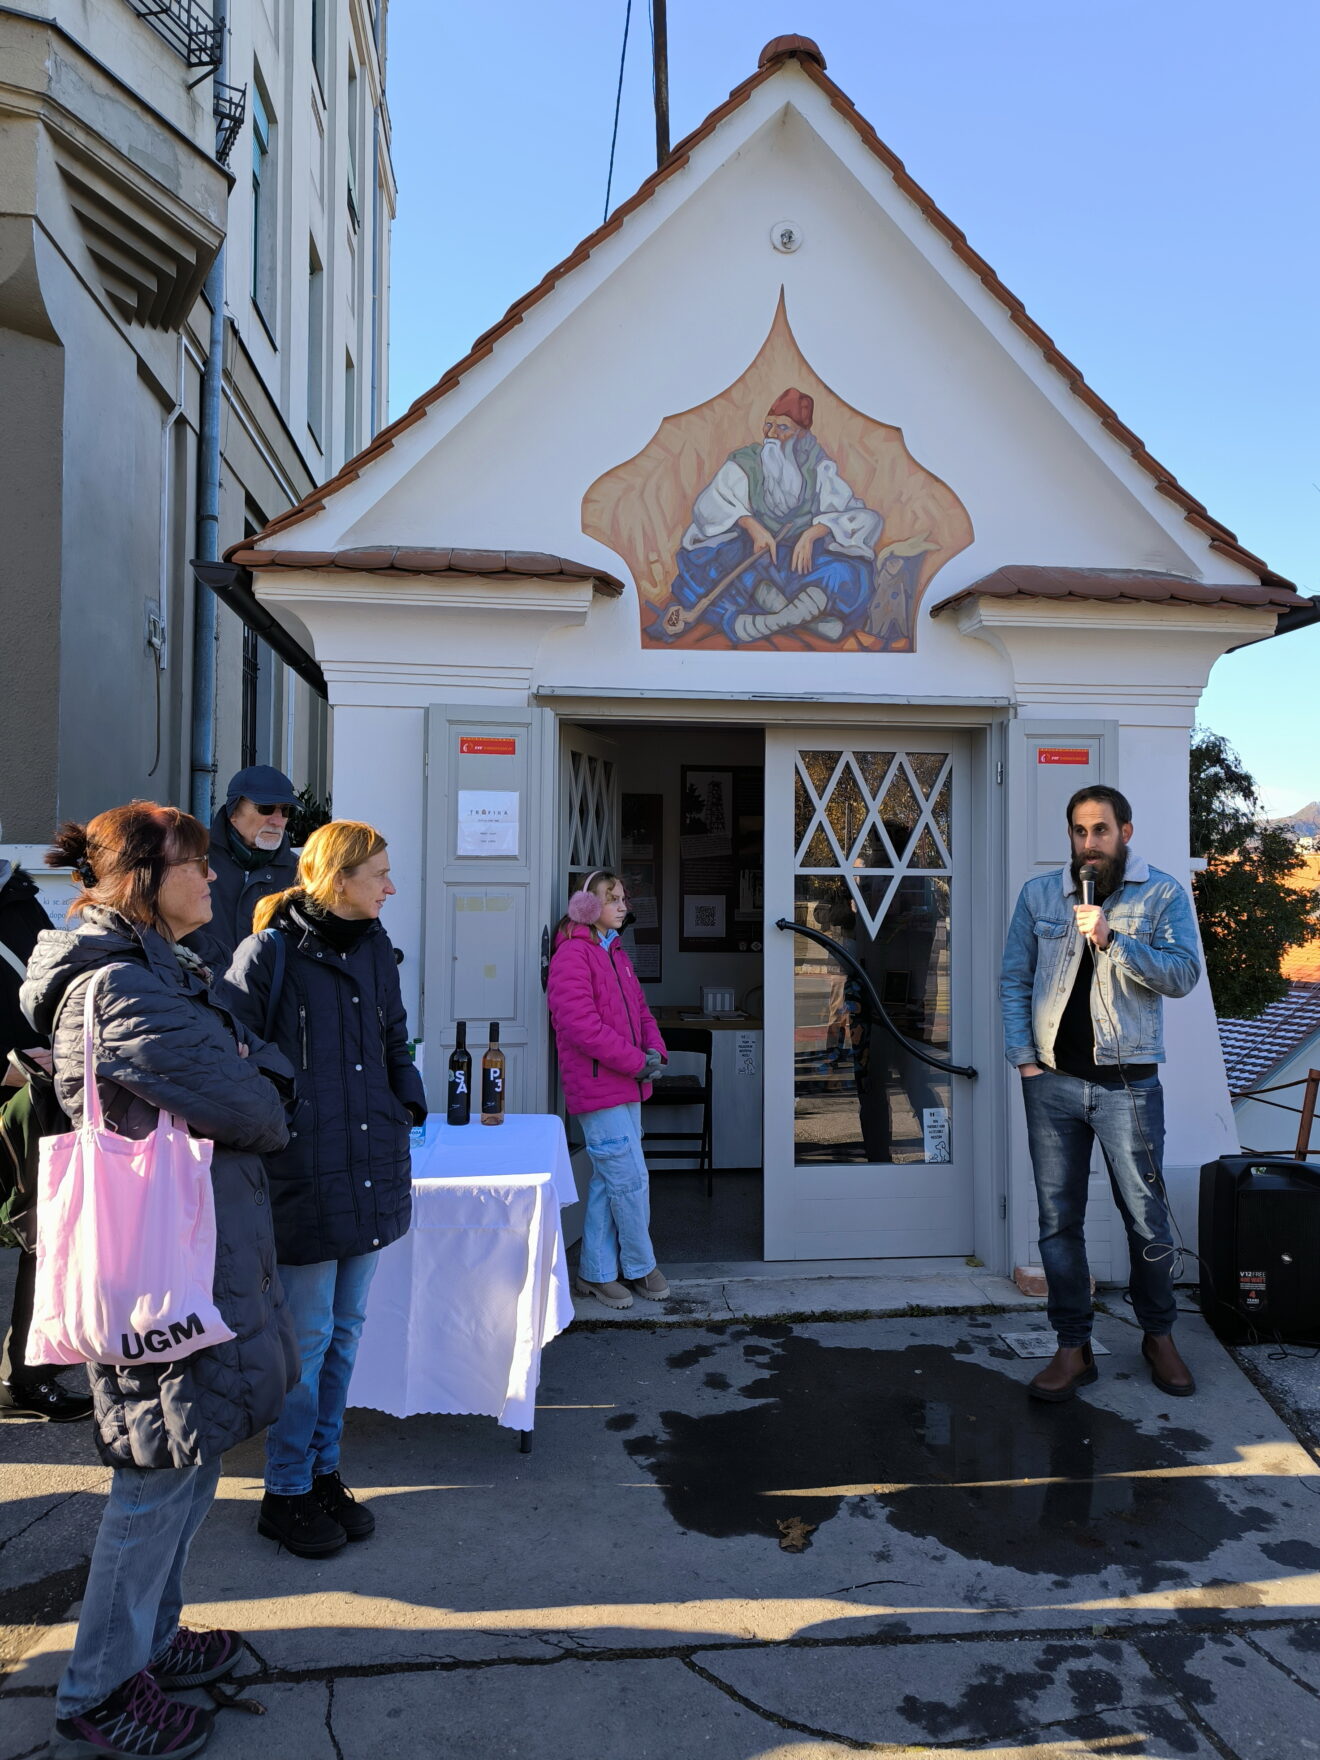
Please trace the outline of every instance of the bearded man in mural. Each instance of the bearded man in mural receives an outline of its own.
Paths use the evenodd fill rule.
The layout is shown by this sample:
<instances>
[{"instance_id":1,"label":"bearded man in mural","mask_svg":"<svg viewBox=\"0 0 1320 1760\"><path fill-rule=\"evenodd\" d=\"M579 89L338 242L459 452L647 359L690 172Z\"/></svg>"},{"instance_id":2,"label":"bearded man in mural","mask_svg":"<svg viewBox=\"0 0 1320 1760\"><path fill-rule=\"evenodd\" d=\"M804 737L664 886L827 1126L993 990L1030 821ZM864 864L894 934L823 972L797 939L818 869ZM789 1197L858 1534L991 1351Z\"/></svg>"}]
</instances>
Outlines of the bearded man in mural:
<instances>
[{"instance_id":1,"label":"bearded man in mural","mask_svg":"<svg viewBox=\"0 0 1320 1760\"><path fill-rule=\"evenodd\" d=\"M733 645L763 641L800 627L834 643L866 624L876 585L876 547L885 521L856 496L811 431L815 405L811 396L790 387L773 402L763 425L763 440L735 450L693 504L692 519L679 549L672 596L687 613L684 623L700 619L716 625Z\"/></svg>"}]
</instances>

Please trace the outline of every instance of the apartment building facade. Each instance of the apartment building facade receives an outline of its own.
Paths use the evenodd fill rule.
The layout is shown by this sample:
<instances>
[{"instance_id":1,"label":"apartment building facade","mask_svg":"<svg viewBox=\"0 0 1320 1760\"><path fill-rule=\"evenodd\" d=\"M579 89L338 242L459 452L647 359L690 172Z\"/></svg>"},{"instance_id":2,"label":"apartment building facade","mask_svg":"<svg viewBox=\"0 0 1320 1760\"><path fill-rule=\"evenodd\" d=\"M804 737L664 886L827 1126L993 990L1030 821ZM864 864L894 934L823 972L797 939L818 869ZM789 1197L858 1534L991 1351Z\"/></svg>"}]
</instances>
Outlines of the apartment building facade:
<instances>
[{"instance_id":1,"label":"apartment building facade","mask_svg":"<svg viewBox=\"0 0 1320 1760\"><path fill-rule=\"evenodd\" d=\"M194 576L211 447L219 451L213 553L261 528L366 444L384 420L387 390L389 241L395 202L384 79L387 0L20 0L0 7L0 483L2 657L0 815L6 844L39 844L60 817L80 818L135 795L204 808L242 763L273 762L321 797L327 793L327 718L314 671L301 677ZM216 339L223 368L209 419L204 373ZM222 323L212 315L222 252Z\"/></svg>"}]
</instances>

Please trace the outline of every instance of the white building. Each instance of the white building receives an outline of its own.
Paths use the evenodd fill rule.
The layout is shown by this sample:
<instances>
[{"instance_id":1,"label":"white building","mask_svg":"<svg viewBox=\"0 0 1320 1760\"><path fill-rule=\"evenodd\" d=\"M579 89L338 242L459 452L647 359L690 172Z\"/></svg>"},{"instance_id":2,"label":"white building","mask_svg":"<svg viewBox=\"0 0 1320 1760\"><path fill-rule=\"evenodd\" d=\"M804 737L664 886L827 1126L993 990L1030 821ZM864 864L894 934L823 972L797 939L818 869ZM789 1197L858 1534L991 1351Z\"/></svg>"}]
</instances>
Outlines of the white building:
<instances>
[{"instance_id":1,"label":"white building","mask_svg":"<svg viewBox=\"0 0 1320 1760\"><path fill-rule=\"evenodd\" d=\"M202 379L212 340L207 272L224 244L219 512L219 547L257 530L339 468L380 426L386 406L388 252L395 200L384 89L386 0L229 0L227 8L198 0L18 0L0 10L0 232L6 248L0 307L0 522L5 532L0 738L12 758L0 779L0 814L7 839L38 846L61 817L81 818L135 796L190 803L248 761L273 761L320 795L327 793L324 702L193 578L207 433ZM208 700L194 649L213 660L214 706Z\"/></svg>"},{"instance_id":2,"label":"white building","mask_svg":"<svg viewBox=\"0 0 1320 1760\"><path fill-rule=\"evenodd\" d=\"M338 476L229 557L239 582L315 655L330 688L335 811L383 826L400 892L389 913L435 1089L457 1018L500 1021L515 1109L556 1105L540 969L572 875L621 863L640 907L634 935L654 1006L696 1004L704 985L731 991L746 1020L721 1030L715 1114L743 1121L716 1161L752 1167L767 1260L977 1257L1001 1271L1034 1260L1035 1208L1020 1110L1003 1061L996 985L1003 931L1021 881L1066 859L1064 801L1085 780L1118 783L1135 801L1136 848L1181 879L1188 878L1187 737L1210 669L1223 652L1314 616L1316 608L1247 552L1147 453L848 103L805 38L779 38L758 67L643 187ZM1237 1143L1210 998L1205 986L1167 1010L1168 1180L1190 1242L1199 1164ZM858 958L905 1032L975 1076L937 1071L860 1019L858 989L826 951L775 924L812 927ZM1120 1228L1106 1241L1102 1203L1090 1232L1096 1275L1123 1271ZM668 1263L665 1174L653 1179L658 1251ZM794 441L789 468L760 445L767 423ZM684 1259L760 1257L716 1239Z\"/></svg>"}]
</instances>

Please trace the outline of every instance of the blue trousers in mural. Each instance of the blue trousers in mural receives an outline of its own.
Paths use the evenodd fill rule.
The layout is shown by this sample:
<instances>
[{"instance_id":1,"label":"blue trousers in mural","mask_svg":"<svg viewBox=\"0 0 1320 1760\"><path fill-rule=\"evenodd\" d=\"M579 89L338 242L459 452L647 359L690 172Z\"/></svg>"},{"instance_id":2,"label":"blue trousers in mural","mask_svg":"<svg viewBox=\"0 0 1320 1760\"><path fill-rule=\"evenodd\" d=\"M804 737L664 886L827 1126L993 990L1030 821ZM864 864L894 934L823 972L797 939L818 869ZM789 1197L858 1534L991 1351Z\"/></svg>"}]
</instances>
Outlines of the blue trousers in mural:
<instances>
[{"instance_id":1,"label":"blue trousers in mural","mask_svg":"<svg viewBox=\"0 0 1320 1760\"><path fill-rule=\"evenodd\" d=\"M791 567L792 548L799 534L792 532L779 539L774 563L765 552L753 559L752 537L741 531L719 544L678 552L678 571L671 588L675 601L688 608L696 603L746 559L747 565L702 615L701 621L717 625L731 644L742 641L734 626L740 614L764 612L766 606L757 596L758 587L776 588L784 600L792 601L809 586L823 589L826 605L819 615L839 620L841 637L861 627L866 621L874 586L872 565L866 561L833 553L823 538L816 542L812 570L797 575Z\"/></svg>"}]
</instances>

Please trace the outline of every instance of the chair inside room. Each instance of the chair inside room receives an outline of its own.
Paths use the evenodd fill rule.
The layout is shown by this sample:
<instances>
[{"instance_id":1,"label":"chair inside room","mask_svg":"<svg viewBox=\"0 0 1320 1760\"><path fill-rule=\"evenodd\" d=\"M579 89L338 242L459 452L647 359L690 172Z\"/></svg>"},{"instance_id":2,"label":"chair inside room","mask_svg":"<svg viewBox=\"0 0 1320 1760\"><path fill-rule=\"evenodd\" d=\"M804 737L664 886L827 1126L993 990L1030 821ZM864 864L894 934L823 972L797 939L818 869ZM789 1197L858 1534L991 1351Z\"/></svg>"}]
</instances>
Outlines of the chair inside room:
<instances>
[{"instance_id":1,"label":"chair inside room","mask_svg":"<svg viewBox=\"0 0 1320 1760\"><path fill-rule=\"evenodd\" d=\"M644 1153L648 1163L667 1161L696 1161L698 1171L706 1173L707 1197L713 1194L712 1098L713 1031L706 1028L666 1028L665 1041L668 1053L694 1053L703 1059L702 1073L662 1074L653 1084L651 1098L643 1102ZM700 1109L700 1123L687 1129L652 1130L645 1122L645 1113L657 1107ZM658 1144L686 1146L654 1147Z\"/></svg>"}]
</instances>

